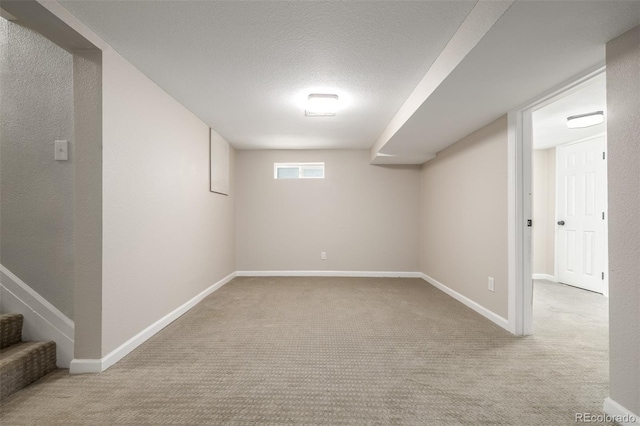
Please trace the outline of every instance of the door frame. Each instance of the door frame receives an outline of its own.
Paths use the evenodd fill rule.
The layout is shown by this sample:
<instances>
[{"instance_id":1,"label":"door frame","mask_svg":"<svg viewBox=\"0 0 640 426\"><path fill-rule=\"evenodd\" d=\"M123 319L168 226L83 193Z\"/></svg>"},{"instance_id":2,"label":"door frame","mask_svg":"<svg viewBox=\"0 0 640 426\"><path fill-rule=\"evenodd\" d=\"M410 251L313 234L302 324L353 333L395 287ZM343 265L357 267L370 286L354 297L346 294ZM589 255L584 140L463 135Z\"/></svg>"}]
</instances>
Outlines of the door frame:
<instances>
[{"instance_id":1,"label":"door frame","mask_svg":"<svg viewBox=\"0 0 640 426\"><path fill-rule=\"evenodd\" d=\"M604 61L581 73L508 112L508 180L507 184L508 198L508 315L509 331L516 335L529 335L533 333L533 308L532 251L532 236L531 227L527 226L527 221L532 218L532 129L532 115L533 111L549 104L560 98L578 90L595 77L605 72Z\"/></svg>"}]
</instances>

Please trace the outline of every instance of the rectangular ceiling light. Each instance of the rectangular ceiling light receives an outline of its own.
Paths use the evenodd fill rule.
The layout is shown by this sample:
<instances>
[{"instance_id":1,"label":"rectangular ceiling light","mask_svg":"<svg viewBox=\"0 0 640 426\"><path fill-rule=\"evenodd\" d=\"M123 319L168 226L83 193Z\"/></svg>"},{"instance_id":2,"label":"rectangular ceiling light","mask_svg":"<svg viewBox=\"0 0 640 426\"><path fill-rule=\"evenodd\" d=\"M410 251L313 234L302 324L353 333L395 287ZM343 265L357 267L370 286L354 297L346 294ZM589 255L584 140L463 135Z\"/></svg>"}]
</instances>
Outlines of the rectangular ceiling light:
<instances>
[{"instance_id":1,"label":"rectangular ceiling light","mask_svg":"<svg viewBox=\"0 0 640 426\"><path fill-rule=\"evenodd\" d=\"M567 118L567 127L571 129L589 127L595 125L600 124L604 122L604 116L603 111L598 111L594 112L571 116Z\"/></svg>"},{"instance_id":2,"label":"rectangular ceiling light","mask_svg":"<svg viewBox=\"0 0 640 426\"><path fill-rule=\"evenodd\" d=\"M334 94L310 94L308 97L305 113L306 116L335 116L338 102L338 96Z\"/></svg>"}]
</instances>

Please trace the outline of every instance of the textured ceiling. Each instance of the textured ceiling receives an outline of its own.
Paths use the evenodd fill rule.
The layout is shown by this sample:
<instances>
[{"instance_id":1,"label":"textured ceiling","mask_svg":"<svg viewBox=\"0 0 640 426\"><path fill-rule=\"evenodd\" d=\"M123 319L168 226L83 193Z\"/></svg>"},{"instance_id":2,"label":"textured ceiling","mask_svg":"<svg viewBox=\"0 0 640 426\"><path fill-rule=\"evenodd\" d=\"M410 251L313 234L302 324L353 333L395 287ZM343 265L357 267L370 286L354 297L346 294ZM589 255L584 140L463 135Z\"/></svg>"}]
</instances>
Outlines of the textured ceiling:
<instances>
[{"instance_id":1,"label":"textured ceiling","mask_svg":"<svg viewBox=\"0 0 640 426\"><path fill-rule=\"evenodd\" d=\"M604 73L599 75L577 90L533 112L533 149L546 149L566 143L588 138L606 132L606 122L601 124L585 128L575 129L569 129L566 124L566 117L602 110L606 112L606 78Z\"/></svg>"},{"instance_id":2,"label":"textured ceiling","mask_svg":"<svg viewBox=\"0 0 640 426\"><path fill-rule=\"evenodd\" d=\"M542 93L603 62L606 42L640 23L640 1L504 1L500 2L426 1L256 2L234 1L91 1L64 1L60 3L166 91L239 149L316 148L372 148L372 159L387 163L422 163L447 146ZM308 94L316 92L338 93L341 106L335 117L305 118L303 102ZM426 82L432 87L416 96L420 85L432 74L438 77ZM434 63L454 66L439 68ZM455 48L466 44L468 50Z\"/></svg>"},{"instance_id":3,"label":"textured ceiling","mask_svg":"<svg viewBox=\"0 0 640 426\"><path fill-rule=\"evenodd\" d=\"M171 2L61 1L62 5L87 25L139 69L238 148L369 148L417 84L473 7L476 1L434 2L290 2L187 1ZM340 109L335 117L306 118L303 103L309 93L337 93L340 98Z\"/></svg>"}]
</instances>

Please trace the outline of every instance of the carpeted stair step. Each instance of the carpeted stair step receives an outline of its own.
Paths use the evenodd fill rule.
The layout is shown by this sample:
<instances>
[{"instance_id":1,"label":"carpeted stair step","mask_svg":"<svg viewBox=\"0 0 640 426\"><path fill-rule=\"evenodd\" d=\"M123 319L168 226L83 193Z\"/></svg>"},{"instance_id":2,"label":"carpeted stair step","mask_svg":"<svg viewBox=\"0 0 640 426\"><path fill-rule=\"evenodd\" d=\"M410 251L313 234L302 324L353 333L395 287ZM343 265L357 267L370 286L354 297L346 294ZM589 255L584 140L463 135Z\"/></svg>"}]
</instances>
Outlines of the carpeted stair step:
<instances>
[{"instance_id":1,"label":"carpeted stair step","mask_svg":"<svg viewBox=\"0 0 640 426\"><path fill-rule=\"evenodd\" d=\"M57 368L56 367L56 344L53 342L21 342L4 349L0 350L0 400L15 392L23 388Z\"/></svg>"},{"instance_id":2,"label":"carpeted stair step","mask_svg":"<svg viewBox=\"0 0 640 426\"><path fill-rule=\"evenodd\" d=\"M4 349L10 346L21 342L22 338L23 316L20 314L0 314L0 349Z\"/></svg>"}]
</instances>

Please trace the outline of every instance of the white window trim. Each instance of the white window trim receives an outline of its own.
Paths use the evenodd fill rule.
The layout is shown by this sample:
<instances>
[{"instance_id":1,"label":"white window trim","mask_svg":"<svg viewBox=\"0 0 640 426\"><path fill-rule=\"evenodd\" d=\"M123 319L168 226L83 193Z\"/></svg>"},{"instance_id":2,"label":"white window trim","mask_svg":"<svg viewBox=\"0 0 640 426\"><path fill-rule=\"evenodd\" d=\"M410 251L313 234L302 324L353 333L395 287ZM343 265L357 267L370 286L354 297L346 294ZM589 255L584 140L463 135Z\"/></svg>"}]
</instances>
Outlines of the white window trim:
<instances>
[{"instance_id":1,"label":"white window trim","mask_svg":"<svg viewBox=\"0 0 640 426\"><path fill-rule=\"evenodd\" d=\"M300 163L274 163L274 179L281 180L294 180L297 178L278 178L278 169L283 168L298 168L299 172L297 179L325 179L325 162L302 162ZM322 167L322 176L303 176L303 169L308 168L317 168Z\"/></svg>"}]
</instances>

